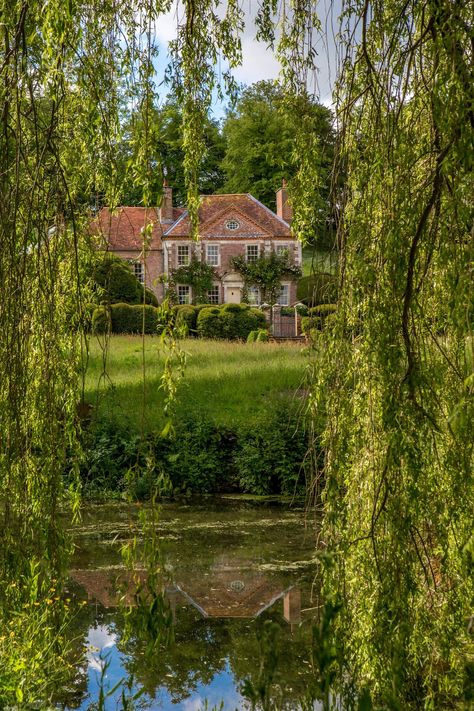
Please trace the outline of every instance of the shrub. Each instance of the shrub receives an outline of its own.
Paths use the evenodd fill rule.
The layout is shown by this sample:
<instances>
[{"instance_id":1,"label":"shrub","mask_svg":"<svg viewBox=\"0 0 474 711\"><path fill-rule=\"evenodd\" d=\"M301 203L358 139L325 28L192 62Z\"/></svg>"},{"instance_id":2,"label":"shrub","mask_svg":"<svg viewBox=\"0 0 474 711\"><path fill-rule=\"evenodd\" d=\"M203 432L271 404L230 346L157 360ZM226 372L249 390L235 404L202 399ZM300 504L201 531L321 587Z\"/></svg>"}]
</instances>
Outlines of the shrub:
<instances>
[{"instance_id":1,"label":"shrub","mask_svg":"<svg viewBox=\"0 0 474 711\"><path fill-rule=\"evenodd\" d=\"M154 293L149 289L144 287L137 278L126 261L113 255L108 254L94 269L92 276L94 283L102 290L101 301L108 304L118 303L141 304L145 301L145 304L158 306L158 300Z\"/></svg>"},{"instance_id":2,"label":"shrub","mask_svg":"<svg viewBox=\"0 0 474 711\"><path fill-rule=\"evenodd\" d=\"M172 308L175 316L175 325L178 327L186 326L186 334L195 333L197 325L197 318L199 311L194 305L179 305Z\"/></svg>"},{"instance_id":3,"label":"shrub","mask_svg":"<svg viewBox=\"0 0 474 711\"><path fill-rule=\"evenodd\" d=\"M296 432L291 422L287 406L273 410L271 415L263 418L249 429L239 432L239 445L234 457L239 487L243 492L261 495L276 494L292 495L296 492L304 493L305 479L302 468L307 448L306 438L300 431Z\"/></svg>"},{"instance_id":4,"label":"shrub","mask_svg":"<svg viewBox=\"0 0 474 711\"><path fill-rule=\"evenodd\" d=\"M145 318L144 329L144 333L149 334L156 333L158 328L158 308L148 305L143 306L139 305L132 305L124 303L118 303L110 306L112 332L116 334L131 334L142 333L143 325L143 317Z\"/></svg>"},{"instance_id":5,"label":"shrub","mask_svg":"<svg viewBox=\"0 0 474 711\"><path fill-rule=\"evenodd\" d=\"M256 342L258 334L258 330L253 330L248 334L247 339L247 343L251 343Z\"/></svg>"},{"instance_id":6,"label":"shrub","mask_svg":"<svg viewBox=\"0 0 474 711\"><path fill-rule=\"evenodd\" d=\"M297 288L297 299L309 305L315 304L334 303L337 301L337 292L338 284L336 275L325 273L319 273L310 276L304 277L298 281Z\"/></svg>"},{"instance_id":7,"label":"shrub","mask_svg":"<svg viewBox=\"0 0 474 711\"><path fill-rule=\"evenodd\" d=\"M145 288L144 290L145 294L145 304L153 306L158 307L159 303L157 298L153 291L152 292L149 288ZM142 298L141 303L143 303L143 299Z\"/></svg>"},{"instance_id":8,"label":"shrub","mask_svg":"<svg viewBox=\"0 0 474 711\"><path fill-rule=\"evenodd\" d=\"M295 312L294 307L282 307L280 312L282 316L293 316L294 318ZM301 303L297 308L297 313L301 316L307 316L309 311L307 305Z\"/></svg>"},{"instance_id":9,"label":"shrub","mask_svg":"<svg viewBox=\"0 0 474 711\"><path fill-rule=\"evenodd\" d=\"M110 332L111 328L111 318L109 308L105 306L100 306L95 308L92 314L92 322L91 320L92 333L97 334L102 334Z\"/></svg>"},{"instance_id":10,"label":"shrub","mask_svg":"<svg viewBox=\"0 0 474 711\"><path fill-rule=\"evenodd\" d=\"M336 304L329 303L327 304L321 304L313 307L308 310L310 316L319 316L325 318L330 315L336 312L337 306Z\"/></svg>"},{"instance_id":11,"label":"shrub","mask_svg":"<svg viewBox=\"0 0 474 711\"><path fill-rule=\"evenodd\" d=\"M243 304L228 304L218 307L212 307L202 308L199 312L197 319L197 330L199 335L206 338L226 339L233 340L238 339L243 340L247 340L249 333L254 330L265 328L266 324L265 316L260 310L251 308L247 305Z\"/></svg>"},{"instance_id":12,"label":"shrub","mask_svg":"<svg viewBox=\"0 0 474 711\"><path fill-rule=\"evenodd\" d=\"M259 329L257 333L257 339L256 337L257 342L268 342L269 340L269 331L266 329Z\"/></svg>"},{"instance_id":13,"label":"shrub","mask_svg":"<svg viewBox=\"0 0 474 711\"><path fill-rule=\"evenodd\" d=\"M303 317L301 320L301 329L304 334L308 336L312 330L321 330L323 322L323 319L319 316L314 316L312 317Z\"/></svg>"},{"instance_id":14,"label":"shrub","mask_svg":"<svg viewBox=\"0 0 474 711\"><path fill-rule=\"evenodd\" d=\"M201 309L197 318L197 329L198 335L204 338L216 339L223 338L223 331L220 319L220 309L217 307L206 307Z\"/></svg>"}]
</instances>

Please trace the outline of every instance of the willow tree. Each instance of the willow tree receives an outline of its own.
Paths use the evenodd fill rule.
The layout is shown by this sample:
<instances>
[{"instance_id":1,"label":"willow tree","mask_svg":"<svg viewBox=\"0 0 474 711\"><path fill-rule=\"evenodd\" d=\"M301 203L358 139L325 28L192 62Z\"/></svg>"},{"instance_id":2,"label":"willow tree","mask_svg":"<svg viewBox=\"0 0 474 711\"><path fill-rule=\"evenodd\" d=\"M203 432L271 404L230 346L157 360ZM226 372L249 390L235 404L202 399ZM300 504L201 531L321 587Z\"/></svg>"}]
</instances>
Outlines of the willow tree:
<instances>
[{"instance_id":1,"label":"willow tree","mask_svg":"<svg viewBox=\"0 0 474 711\"><path fill-rule=\"evenodd\" d=\"M326 335L325 348L313 393L312 409L326 412L327 426L322 438L326 453L322 540L330 553L325 568L325 593L343 605L338 627L346 666L355 685L367 684L384 708L440 708L468 694L469 616L473 593L473 378L473 275L472 204L473 77L470 70L472 15L467 6L442 0L425 2L349 2L344 3L341 30L343 49L336 94L340 134L340 166L347 173L339 238L341 247L340 292L337 321Z\"/></svg>"},{"instance_id":2,"label":"willow tree","mask_svg":"<svg viewBox=\"0 0 474 711\"><path fill-rule=\"evenodd\" d=\"M326 597L336 599L341 611L336 623L342 656L341 691L350 708L349 677L358 688L369 683L380 705L392 708L435 707L462 693L468 603L472 595L472 327L472 165L473 83L469 68L471 19L468 5L442 0L377 2L349 0L344 3L340 39L344 48L337 89L341 170L346 176L345 192L334 200L340 212L341 281L338 317L326 334L310 404L318 422L323 411L328 425L321 438L325 451L322 539ZM81 395L80 318L84 296L80 277L81 229L92 197L99 192L113 209L121 197L114 156L121 134L120 108L128 105L141 117L134 137L132 179L141 188L145 207L160 201L153 193L153 132L155 24L171 8L172 0L104 0L100 2L4 0L0 10L0 244L0 479L2 622L22 600L17 579L47 581L63 567L56 510L65 492L61 473L75 458L78 425L76 407ZM198 173L205 147L201 127L219 81L218 65L222 59L229 92L234 90L231 71L241 60L242 9L238 0L183 0L170 71L183 112L185 167L190 215L197 234ZM305 110L310 75L317 60L314 37L320 26L312 0L286 0L278 11L276 0L261 0L256 13L257 37L274 47L281 64L286 110L300 113L295 141L298 166L291 187L295 231L302 239L315 237L314 209L322 183L319 144ZM22 700L23 687L13 688L13 699Z\"/></svg>"}]
</instances>

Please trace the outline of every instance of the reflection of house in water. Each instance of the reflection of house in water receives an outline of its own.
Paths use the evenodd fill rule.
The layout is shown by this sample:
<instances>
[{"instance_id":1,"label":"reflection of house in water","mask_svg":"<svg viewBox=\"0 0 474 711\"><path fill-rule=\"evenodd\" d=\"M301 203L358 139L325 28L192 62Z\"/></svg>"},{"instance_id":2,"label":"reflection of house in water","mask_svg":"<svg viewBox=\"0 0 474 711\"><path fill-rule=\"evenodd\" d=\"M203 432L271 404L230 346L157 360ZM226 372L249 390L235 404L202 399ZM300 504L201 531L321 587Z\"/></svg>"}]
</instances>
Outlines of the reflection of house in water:
<instances>
[{"instance_id":1,"label":"reflection of house in water","mask_svg":"<svg viewBox=\"0 0 474 711\"><path fill-rule=\"evenodd\" d=\"M285 620L292 625L301 621L301 593L298 587L287 585L278 579L250 568L247 562L223 557L209 570L205 572L200 570L188 571L186 575L178 571L172 584L163 585L163 589L175 617L177 604L182 603L189 603L206 618L254 618L275 604L278 600L283 599L283 612ZM124 571L98 569L96 570L71 570L71 578L87 591L88 597L98 602L107 608L118 606L121 599L126 606L134 603L134 589L138 581ZM146 583L144 572L140 583Z\"/></svg>"}]
</instances>

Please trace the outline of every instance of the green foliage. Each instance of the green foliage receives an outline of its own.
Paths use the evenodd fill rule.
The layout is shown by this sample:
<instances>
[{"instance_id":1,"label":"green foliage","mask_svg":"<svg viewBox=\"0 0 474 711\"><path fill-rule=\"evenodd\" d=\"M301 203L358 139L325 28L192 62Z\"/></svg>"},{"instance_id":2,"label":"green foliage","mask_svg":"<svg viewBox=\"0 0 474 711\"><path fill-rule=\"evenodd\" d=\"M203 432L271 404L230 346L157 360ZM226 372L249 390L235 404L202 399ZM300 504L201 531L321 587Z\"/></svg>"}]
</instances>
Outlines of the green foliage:
<instances>
[{"instance_id":1,"label":"green foliage","mask_svg":"<svg viewBox=\"0 0 474 711\"><path fill-rule=\"evenodd\" d=\"M193 303L199 303L205 301L207 297L207 291L211 289L216 276L214 268L205 262L198 259L193 255L188 265L182 266L171 272L171 288L176 284L190 285L191 289Z\"/></svg>"},{"instance_id":2,"label":"green foliage","mask_svg":"<svg viewBox=\"0 0 474 711\"><path fill-rule=\"evenodd\" d=\"M91 327L93 334L103 334L110 333L112 327L110 309L105 305L94 308L92 315Z\"/></svg>"},{"instance_id":3,"label":"green foliage","mask_svg":"<svg viewBox=\"0 0 474 711\"><path fill-rule=\"evenodd\" d=\"M240 432L239 447L235 455L235 463L240 489L245 492L263 495L280 493L290 495L304 492L306 484L303 463L307 448L307 441L300 431L296 431L292 421L293 410L287 406L275 407L253 427Z\"/></svg>"},{"instance_id":4,"label":"green foliage","mask_svg":"<svg viewBox=\"0 0 474 711\"><path fill-rule=\"evenodd\" d=\"M301 278L298 282L297 287L297 299L308 305L330 303L336 303L338 296L338 280L335 275L328 273L318 273L310 276Z\"/></svg>"},{"instance_id":5,"label":"green foliage","mask_svg":"<svg viewBox=\"0 0 474 711\"><path fill-rule=\"evenodd\" d=\"M247 340L249 333L252 331L265 328L266 324L265 316L260 310L251 308L247 305L243 304L226 304L221 306L203 308L199 313L197 319L197 331L200 336L204 338L226 339L233 340Z\"/></svg>"},{"instance_id":6,"label":"green foliage","mask_svg":"<svg viewBox=\"0 0 474 711\"><path fill-rule=\"evenodd\" d=\"M164 176L173 189L173 199L176 205L186 205L187 187L185 182L183 136L184 131L182 110L176 97L170 93L162 106L154 107L151 114L152 136L152 155L160 167L154 173L154 181L151 192L158 200ZM212 119L206 114L202 128L204 150L198 168L198 186L200 194L212 194L222 186L224 178L222 164L225 147L225 140L220 130L218 122ZM124 205L141 205L142 197L139 186L134 185L132 177L127 170L127 162L133 160L136 147L136 136L140 129L141 116L133 114L125 124L123 141L120 147L120 159L123 182L121 187ZM166 168L166 177L162 174Z\"/></svg>"},{"instance_id":7,"label":"green foliage","mask_svg":"<svg viewBox=\"0 0 474 711\"><path fill-rule=\"evenodd\" d=\"M197 317L200 310L192 305L181 305L173 307L173 312L175 316L175 324L179 329L183 327L185 328L186 335L192 334L196 332L197 322Z\"/></svg>"},{"instance_id":8,"label":"green foliage","mask_svg":"<svg viewBox=\"0 0 474 711\"><path fill-rule=\"evenodd\" d=\"M297 110L293 105L292 111L286 111L283 88L275 82L261 81L243 90L234 108L229 111L224 123L223 131L226 142L226 150L223 162L226 178L222 191L232 193L249 192L273 210L276 210L275 193L282 185L282 179L291 180L297 171L296 130L303 108L307 113L306 135L312 134L318 143L318 163L320 175L317 185L317 209L323 209L325 216L329 211L330 170L334 151L334 138L331 112L308 96L299 99L301 105Z\"/></svg>"},{"instance_id":9,"label":"green foliage","mask_svg":"<svg viewBox=\"0 0 474 711\"><path fill-rule=\"evenodd\" d=\"M260 342L268 342L269 338L269 333L267 329L260 329L256 330L252 330L249 334L247 338L247 343Z\"/></svg>"},{"instance_id":10,"label":"green foliage","mask_svg":"<svg viewBox=\"0 0 474 711\"><path fill-rule=\"evenodd\" d=\"M132 272L129 264L124 260L111 255L106 255L95 266L92 273L92 280L98 292L98 298L102 303L111 304L117 303L140 304L144 302L157 307L158 303L155 294L141 284Z\"/></svg>"},{"instance_id":11,"label":"green foliage","mask_svg":"<svg viewBox=\"0 0 474 711\"><path fill-rule=\"evenodd\" d=\"M309 335L311 331L316 330L321 330L323 322L323 319L319 316L310 316L301 318L301 329L304 335Z\"/></svg>"},{"instance_id":12,"label":"green foliage","mask_svg":"<svg viewBox=\"0 0 474 711\"><path fill-rule=\"evenodd\" d=\"M157 332L159 327L159 309L153 306L146 305L142 306L123 303L114 303L109 308L111 323L111 329L112 333L121 334L132 334L141 333L152 334Z\"/></svg>"},{"instance_id":13,"label":"green foliage","mask_svg":"<svg viewBox=\"0 0 474 711\"><path fill-rule=\"evenodd\" d=\"M232 257L230 261L232 268L239 272L243 279L245 288L253 286L259 288L262 301L272 305L277 303L279 293L282 279L287 278L295 280L301 277L301 269L292 263L288 255L277 255L274 251L268 256L263 255L253 262L248 262L244 256Z\"/></svg>"}]
</instances>

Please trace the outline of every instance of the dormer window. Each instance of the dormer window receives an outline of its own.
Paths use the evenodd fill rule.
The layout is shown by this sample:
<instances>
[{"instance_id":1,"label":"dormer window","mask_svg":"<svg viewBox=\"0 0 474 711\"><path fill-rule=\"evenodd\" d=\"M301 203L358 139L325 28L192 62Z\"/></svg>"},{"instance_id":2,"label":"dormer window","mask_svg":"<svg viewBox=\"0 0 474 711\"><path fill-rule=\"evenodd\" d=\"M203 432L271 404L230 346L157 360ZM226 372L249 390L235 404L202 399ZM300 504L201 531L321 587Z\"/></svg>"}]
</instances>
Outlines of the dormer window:
<instances>
[{"instance_id":1,"label":"dormer window","mask_svg":"<svg viewBox=\"0 0 474 711\"><path fill-rule=\"evenodd\" d=\"M239 222L237 220L233 219L229 219L225 224L226 229L233 231L237 230L240 226Z\"/></svg>"}]
</instances>

